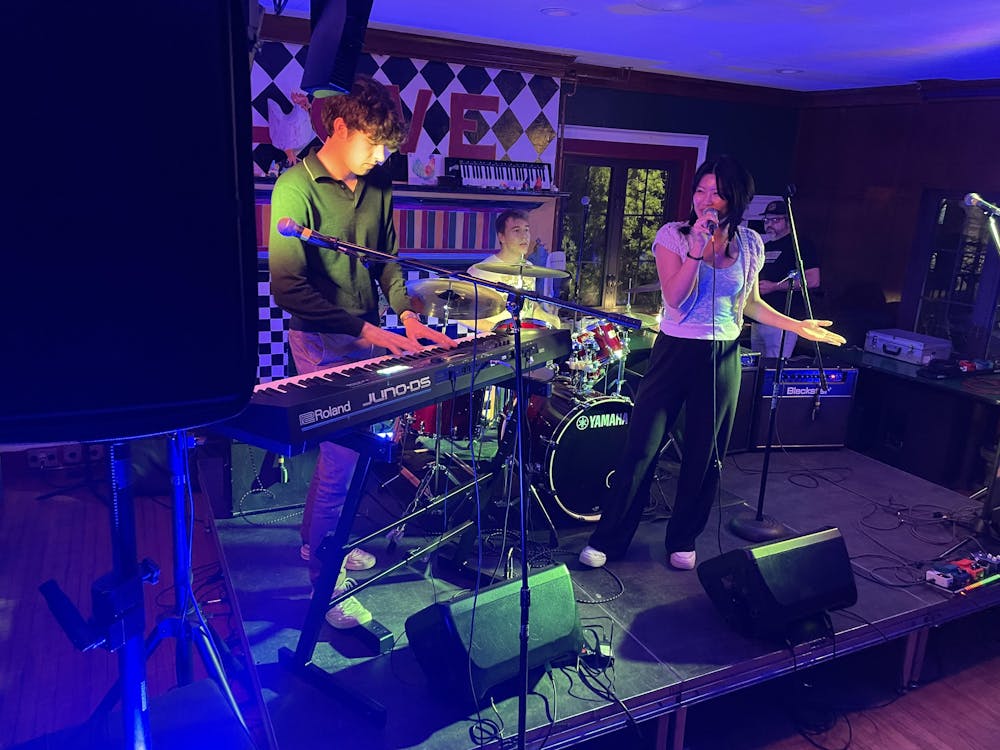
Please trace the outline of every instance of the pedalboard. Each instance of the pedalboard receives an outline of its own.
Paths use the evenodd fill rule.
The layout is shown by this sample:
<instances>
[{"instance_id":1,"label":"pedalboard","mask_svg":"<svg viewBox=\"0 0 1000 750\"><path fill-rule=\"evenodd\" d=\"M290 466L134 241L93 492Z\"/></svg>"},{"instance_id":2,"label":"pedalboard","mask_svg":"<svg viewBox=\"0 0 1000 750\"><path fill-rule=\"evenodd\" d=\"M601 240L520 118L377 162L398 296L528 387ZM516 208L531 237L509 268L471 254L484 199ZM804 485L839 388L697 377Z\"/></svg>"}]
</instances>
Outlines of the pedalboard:
<instances>
[{"instance_id":1,"label":"pedalboard","mask_svg":"<svg viewBox=\"0 0 1000 750\"><path fill-rule=\"evenodd\" d=\"M936 563L925 571L925 581L937 588L953 593L963 593L967 590L991 583L1000 582L1000 555L993 555L982 552L975 552L966 557L944 562Z\"/></svg>"}]
</instances>

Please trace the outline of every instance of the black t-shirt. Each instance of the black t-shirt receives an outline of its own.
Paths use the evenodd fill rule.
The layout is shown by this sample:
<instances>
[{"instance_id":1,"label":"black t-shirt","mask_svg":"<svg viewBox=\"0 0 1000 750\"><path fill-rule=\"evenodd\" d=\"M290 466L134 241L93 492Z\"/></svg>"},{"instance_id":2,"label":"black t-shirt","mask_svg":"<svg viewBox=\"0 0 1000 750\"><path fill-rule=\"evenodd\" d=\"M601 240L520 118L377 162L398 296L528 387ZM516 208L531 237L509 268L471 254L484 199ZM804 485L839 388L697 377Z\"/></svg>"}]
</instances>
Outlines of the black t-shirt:
<instances>
[{"instance_id":1,"label":"black t-shirt","mask_svg":"<svg viewBox=\"0 0 1000 750\"><path fill-rule=\"evenodd\" d=\"M765 244L765 263L760 273L760 279L775 282L782 280L796 265L791 233ZM808 240L800 238L799 242L803 260L803 266L806 270L819 267L819 256L814 244ZM763 300L779 312L784 312L787 291L782 289L762 296ZM793 295L791 313L791 317L800 318L806 314L801 290L796 289Z\"/></svg>"}]
</instances>

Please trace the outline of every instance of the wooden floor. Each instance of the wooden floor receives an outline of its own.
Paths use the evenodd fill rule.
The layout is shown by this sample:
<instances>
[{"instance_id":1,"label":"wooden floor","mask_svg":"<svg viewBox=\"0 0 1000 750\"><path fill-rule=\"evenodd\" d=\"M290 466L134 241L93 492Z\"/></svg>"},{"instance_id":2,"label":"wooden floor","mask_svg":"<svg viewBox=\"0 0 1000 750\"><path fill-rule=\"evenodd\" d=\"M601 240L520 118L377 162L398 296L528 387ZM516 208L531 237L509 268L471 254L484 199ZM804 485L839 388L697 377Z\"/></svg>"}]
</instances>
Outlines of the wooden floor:
<instances>
[{"instance_id":1,"label":"wooden floor","mask_svg":"<svg viewBox=\"0 0 1000 750\"><path fill-rule=\"evenodd\" d=\"M0 649L0 747L6 747L84 723L119 677L117 655L98 647L85 653L76 650L49 610L37 587L46 580L54 579L86 620L92 616L91 583L112 570L111 526L108 488L99 468L92 472L98 480L80 487L84 474L80 469L28 470L23 455L7 453L3 457L2 492L0 496ZM192 585L208 625L218 634L236 697L247 720L256 734L265 736L252 682L240 666L242 624L234 611L208 510L196 494L196 512L193 527ZM138 559L149 558L161 566L160 583L144 586L146 634L152 631L157 621L175 615L175 591L173 587L172 506L165 487L163 496L135 495ZM163 641L146 663L149 698L154 701L177 685L174 638ZM195 681L208 676L198 655L194 656Z\"/></svg>"},{"instance_id":2,"label":"wooden floor","mask_svg":"<svg viewBox=\"0 0 1000 750\"><path fill-rule=\"evenodd\" d=\"M997 747L1000 724L1000 612L991 610L933 631L921 683L900 692L897 683L899 651L892 644L876 648L696 706L688 710L685 747L693 750L806 750L817 747L832 750L987 750ZM632 728L582 744L581 750L619 750L624 747L642 750L656 748L654 727L644 725L641 737Z\"/></svg>"},{"instance_id":3,"label":"wooden floor","mask_svg":"<svg viewBox=\"0 0 1000 750\"><path fill-rule=\"evenodd\" d=\"M995 608L933 631L921 683L904 693L897 693L898 643L875 648L688 709L686 746L692 749L753 748L780 750L853 747L862 750L945 748L952 750L986 750L996 746L1000 715L1000 613ZM0 747L11 746L84 721L118 676L116 657L99 648L84 654L75 650L50 613L37 589L43 581L54 578L87 618L90 613L90 584L110 569L110 526L106 487L101 484L62 490L47 500L38 499L44 493L73 486L80 477L69 472L26 470L21 456L6 454L0 503L0 672ZM207 618L239 658L242 624L234 611L207 506L198 505L194 537L194 587ZM160 584L145 587L146 631L156 619L173 614L171 512L168 497L139 496L136 500L139 554L164 566ZM165 694L176 683L172 643L160 647L147 664L150 696ZM631 728L583 744L587 750L655 747L656 726L645 724L640 738ZM245 676L235 681L243 711L252 725L260 748L267 747L266 732L250 691L254 683ZM807 737L798 730L817 730Z\"/></svg>"}]
</instances>

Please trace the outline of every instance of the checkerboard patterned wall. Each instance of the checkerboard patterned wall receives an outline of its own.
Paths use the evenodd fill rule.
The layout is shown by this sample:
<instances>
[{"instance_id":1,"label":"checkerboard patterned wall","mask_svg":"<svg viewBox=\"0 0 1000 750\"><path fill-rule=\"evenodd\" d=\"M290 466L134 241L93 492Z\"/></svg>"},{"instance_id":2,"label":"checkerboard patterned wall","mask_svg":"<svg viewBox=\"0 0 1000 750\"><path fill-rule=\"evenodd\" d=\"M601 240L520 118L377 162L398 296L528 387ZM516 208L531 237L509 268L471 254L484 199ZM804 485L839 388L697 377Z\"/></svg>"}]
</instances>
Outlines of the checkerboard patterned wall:
<instances>
[{"instance_id":1,"label":"checkerboard patterned wall","mask_svg":"<svg viewBox=\"0 0 1000 750\"><path fill-rule=\"evenodd\" d=\"M463 139L469 144L495 147L495 159L547 163L554 166L556 149L556 128L559 117L559 79L529 73L476 66L369 54L365 53L359 58L358 71L397 88L404 113L408 121L412 121L420 91L430 91L430 98L412 154L450 156L451 100L452 94L469 94L497 98L497 112L470 110L463 115L475 124ZM258 134L268 127L268 99L274 100L286 115L292 111L291 92L299 91L307 47L268 41L255 57L251 78L254 124ZM254 143L254 161L265 173L273 160L280 160L284 155L266 142Z\"/></svg>"},{"instance_id":2,"label":"checkerboard patterned wall","mask_svg":"<svg viewBox=\"0 0 1000 750\"><path fill-rule=\"evenodd\" d=\"M450 154L452 114L473 122L461 141L466 144L495 147L495 159L547 163L554 167L556 148L556 127L559 120L560 79L527 73L468 65L367 54L359 58L358 71L397 88L403 112L411 123L419 100L427 105L411 154L414 161L436 154L439 162ZM273 162L280 162L286 155L269 142L268 101L273 99L286 115L292 113L291 93L299 91L307 47L268 41L255 57L251 77L254 133L253 158L257 174L265 174ZM422 254L435 249L454 259L464 257L463 250L480 256L497 248L491 213L396 209L396 224L402 252L415 251ZM288 376L289 372L284 344L289 318L276 307L270 293L265 258L259 269L259 379L263 382ZM496 97L496 111L469 110L459 113L451 111L453 93ZM267 203L257 204L258 242L264 251L271 212ZM317 137L299 151L300 155L321 144ZM409 281L427 274L404 270ZM397 325L395 315L387 315L386 326Z\"/></svg>"}]
</instances>

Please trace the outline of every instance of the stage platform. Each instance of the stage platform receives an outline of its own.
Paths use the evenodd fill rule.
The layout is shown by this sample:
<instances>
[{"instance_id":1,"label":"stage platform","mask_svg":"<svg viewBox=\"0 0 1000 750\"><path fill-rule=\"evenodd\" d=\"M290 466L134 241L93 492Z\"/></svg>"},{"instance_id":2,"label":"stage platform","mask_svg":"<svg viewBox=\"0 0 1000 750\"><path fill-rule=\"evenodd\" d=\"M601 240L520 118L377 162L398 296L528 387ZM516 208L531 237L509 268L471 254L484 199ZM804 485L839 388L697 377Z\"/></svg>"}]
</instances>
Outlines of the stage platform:
<instances>
[{"instance_id":1,"label":"stage platform","mask_svg":"<svg viewBox=\"0 0 1000 750\"><path fill-rule=\"evenodd\" d=\"M693 573L673 570L664 562L663 537L669 508L661 498L673 499L672 463L662 463L660 489L626 558L601 569L586 569L575 559L592 528L588 523L557 517L559 547L547 548L548 533L537 517L529 555L534 565L565 562L571 573L582 623L606 634L613 642L615 665L602 676L604 687L593 691L573 668L560 668L533 680L527 704L527 746L566 747L624 727L630 721L661 720L660 745L681 746L685 713L688 706L889 641L898 648L899 682L904 686L919 675L928 629L999 604L1000 585L988 586L958 597L921 582L925 565L964 539L982 506L966 497L846 449L772 453L765 510L799 534L829 525L840 529L852 560L858 591L857 605L831 614L836 635L794 647L741 636L723 620ZM324 626L312 660L342 686L385 707L385 723L374 720L348 699L327 694L293 676L278 663L279 648L295 649L311 593L306 566L299 556L299 516L286 509L216 521L228 572L236 593L271 723L280 749L321 746L380 748L476 748L477 715L436 694L408 646L403 624L408 616L461 590L462 580L441 570L431 554L361 593L358 597L396 637L391 653L375 657L353 634ZM720 501L697 545L699 562L748 544L727 531L727 519L756 507L763 453L746 453L726 457ZM355 538L402 514L405 492L379 491L373 482L355 527ZM516 693L479 712L503 734L488 747L515 747L518 704ZM395 550L382 538L365 546L380 559L375 569L354 575L361 580L428 541L413 523ZM973 539L945 560L979 547ZM619 700L609 699L608 684Z\"/></svg>"}]
</instances>

